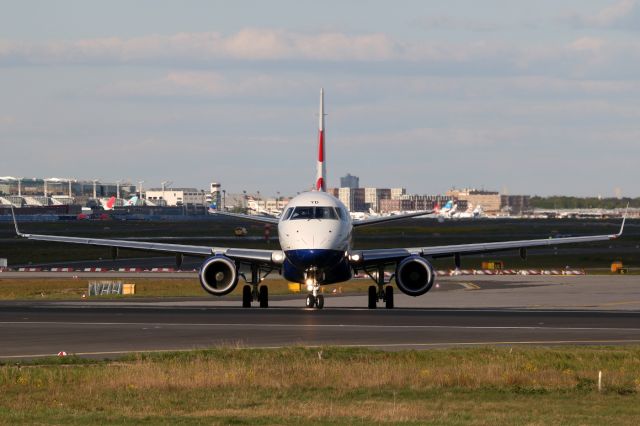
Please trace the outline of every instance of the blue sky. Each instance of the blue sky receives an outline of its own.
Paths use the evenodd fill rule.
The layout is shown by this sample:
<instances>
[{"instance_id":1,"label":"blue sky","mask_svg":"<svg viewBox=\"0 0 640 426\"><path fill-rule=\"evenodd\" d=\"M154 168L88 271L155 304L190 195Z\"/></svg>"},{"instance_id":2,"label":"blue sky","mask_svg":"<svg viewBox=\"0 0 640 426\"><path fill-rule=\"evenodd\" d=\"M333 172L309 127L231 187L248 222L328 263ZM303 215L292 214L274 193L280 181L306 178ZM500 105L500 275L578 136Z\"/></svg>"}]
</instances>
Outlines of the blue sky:
<instances>
[{"instance_id":1,"label":"blue sky","mask_svg":"<svg viewBox=\"0 0 640 426\"><path fill-rule=\"evenodd\" d=\"M342 2L318 1L262 2L166 1L26 1L1 3L0 28L0 175L145 180L147 188L169 179L177 186L206 187L211 180L221 181L229 192L296 193L313 184L319 87L326 90L328 178L331 187L347 172L357 175L365 186L404 186L414 193L439 193L453 186L483 187L512 193L597 195L612 196L619 187L624 195L639 196L640 112L640 1L457 1Z\"/></svg>"}]
</instances>

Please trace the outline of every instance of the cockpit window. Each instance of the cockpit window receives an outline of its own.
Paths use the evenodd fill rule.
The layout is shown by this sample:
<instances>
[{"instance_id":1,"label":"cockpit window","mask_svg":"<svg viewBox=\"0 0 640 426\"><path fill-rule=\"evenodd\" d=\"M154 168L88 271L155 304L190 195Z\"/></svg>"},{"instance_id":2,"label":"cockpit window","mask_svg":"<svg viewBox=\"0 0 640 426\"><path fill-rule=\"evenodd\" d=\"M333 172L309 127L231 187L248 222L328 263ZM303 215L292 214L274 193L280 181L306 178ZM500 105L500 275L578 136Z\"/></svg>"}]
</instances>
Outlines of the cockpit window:
<instances>
[{"instance_id":1,"label":"cockpit window","mask_svg":"<svg viewBox=\"0 0 640 426\"><path fill-rule=\"evenodd\" d=\"M295 207L295 209L292 214L290 218L291 220L306 219L312 219L314 215L313 213L314 207Z\"/></svg>"},{"instance_id":2,"label":"cockpit window","mask_svg":"<svg viewBox=\"0 0 640 426\"><path fill-rule=\"evenodd\" d=\"M334 208L332 207L315 207L314 216L314 218L319 219L331 219L335 220L338 219Z\"/></svg>"},{"instance_id":3,"label":"cockpit window","mask_svg":"<svg viewBox=\"0 0 640 426\"><path fill-rule=\"evenodd\" d=\"M288 208L283 217L283 220L288 220L293 212L294 211L294 207L289 207L291 208Z\"/></svg>"},{"instance_id":4,"label":"cockpit window","mask_svg":"<svg viewBox=\"0 0 640 426\"><path fill-rule=\"evenodd\" d=\"M327 219L336 220L338 219L338 215L333 207L304 207L300 206L295 208L291 214L288 211L283 220L314 219Z\"/></svg>"}]
</instances>

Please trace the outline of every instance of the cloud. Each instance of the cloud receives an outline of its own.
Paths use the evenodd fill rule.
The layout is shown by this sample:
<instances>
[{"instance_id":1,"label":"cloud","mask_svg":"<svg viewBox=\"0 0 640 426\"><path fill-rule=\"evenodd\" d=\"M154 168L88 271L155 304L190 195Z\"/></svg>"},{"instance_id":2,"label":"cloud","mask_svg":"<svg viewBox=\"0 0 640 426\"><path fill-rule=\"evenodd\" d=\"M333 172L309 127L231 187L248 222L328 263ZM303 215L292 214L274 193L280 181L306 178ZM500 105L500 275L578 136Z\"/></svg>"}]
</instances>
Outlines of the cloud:
<instances>
[{"instance_id":1,"label":"cloud","mask_svg":"<svg viewBox=\"0 0 640 426\"><path fill-rule=\"evenodd\" d=\"M349 149L362 149L362 147L375 147L379 150L389 146L389 141L394 141L394 146L399 143L405 150L411 145L415 148L423 148L424 146L444 148L452 148L491 147L506 143L518 144L527 133L528 129L516 127L507 128L503 126L497 127L485 126L487 127L452 127L448 128L432 127L425 127L396 132L374 133L362 133L348 137L342 136L336 136L337 144L349 145ZM406 150L406 153L414 151Z\"/></svg>"},{"instance_id":2,"label":"cloud","mask_svg":"<svg viewBox=\"0 0 640 426\"><path fill-rule=\"evenodd\" d=\"M532 75L496 76L462 76L406 75L401 78L390 78L386 75L370 74L318 74L296 71L273 73L258 71L239 71L235 70L201 71L176 69L161 74L154 78L126 79L104 84L94 90L80 90L76 96L84 97L97 95L102 98L123 99L163 100L169 98L179 101L193 101L213 99L254 100L267 100L271 102L289 102L293 99L306 99L316 88L325 86L333 97L338 98L340 102L352 105L401 98L409 102L462 100L472 101L482 99L540 99L546 97L565 100L590 98L599 99L614 96L624 99L640 95L640 82L636 79L593 79L568 76ZM476 104L466 113L471 113Z\"/></svg>"},{"instance_id":3,"label":"cloud","mask_svg":"<svg viewBox=\"0 0 640 426\"><path fill-rule=\"evenodd\" d=\"M418 27L428 31L439 30L452 30L459 31L482 32L490 32L497 31L505 27L496 23L477 20L462 19L455 17L443 15L438 16L430 16L412 20L411 23Z\"/></svg>"},{"instance_id":4,"label":"cloud","mask_svg":"<svg viewBox=\"0 0 640 426\"><path fill-rule=\"evenodd\" d=\"M566 20L576 27L597 28L601 28L605 29L612 28L626 28L633 27L634 21L637 22L638 14L638 0L620 0L604 8L592 15L578 14L569 15Z\"/></svg>"},{"instance_id":5,"label":"cloud","mask_svg":"<svg viewBox=\"0 0 640 426\"><path fill-rule=\"evenodd\" d=\"M332 32L316 34L295 33L282 30L266 29L245 29L233 34L225 35L215 32L189 33L180 33L172 35L154 35L125 39L117 37L38 43L19 42L8 40L0 40L0 61L40 64L59 63L99 63L103 62L132 63L169 60L184 60L204 62L226 59L249 61L274 61L295 59L341 61L347 60L362 61L372 61L387 60L396 56L398 45L384 34L378 33L355 35Z\"/></svg>"},{"instance_id":6,"label":"cloud","mask_svg":"<svg viewBox=\"0 0 640 426\"><path fill-rule=\"evenodd\" d=\"M586 76L593 71L610 75L624 75L640 71L640 43L634 40L615 41L591 37L581 37L565 44L528 44L477 40L461 42L446 42L430 39L399 41L383 33L351 34L336 32L304 33L273 29L250 29L225 35L217 32L181 33L170 35L150 35L125 39L117 37L36 43L5 40L0 40L0 65L74 65L81 64L103 66L162 66L169 69L184 69L221 68L230 64L239 69L253 70L257 64L318 72L350 70L359 74L388 73L399 70L404 74L474 75L478 76L495 75L549 74ZM193 80L205 77L193 74L173 76L175 85L194 85ZM206 88L206 93L225 91L209 76L207 81L195 83ZM355 66L347 68L340 68L346 64Z\"/></svg>"},{"instance_id":7,"label":"cloud","mask_svg":"<svg viewBox=\"0 0 640 426\"><path fill-rule=\"evenodd\" d=\"M590 37L581 37L568 44L568 49L576 51L586 51L595 52L600 51L605 44L604 40L600 38Z\"/></svg>"},{"instance_id":8,"label":"cloud","mask_svg":"<svg viewBox=\"0 0 640 426\"><path fill-rule=\"evenodd\" d=\"M311 62L336 63L351 62L372 63L381 62L394 63L398 61L413 63L454 63L505 58L509 60L517 53L517 49L502 43L491 43L480 41L461 43L453 43L422 40L407 42L398 41L383 33L351 34L336 32L326 32L310 34L273 29L245 29L227 36L217 32L183 33L171 35L154 35L125 39L117 37L36 43L0 39L0 65L31 64L97 64L138 64L161 63L172 65L180 64L187 67L216 64L222 61L257 62Z\"/></svg>"},{"instance_id":9,"label":"cloud","mask_svg":"<svg viewBox=\"0 0 640 426\"><path fill-rule=\"evenodd\" d=\"M97 89L97 94L103 97L112 98L193 98L197 99L220 98L254 98L267 97L271 100L284 97L291 97L293 93L307 93L310 87L318 87L323 83L317 79L311 80L302 76L292 78L276 74L267 74L258 72L242 73L233 72L225 73L214 71L173 70L157 78L141 80L122 80L107 84Z\"/></svg>"},{"instance_id":10,"label":"cloud","mask_svg":"<svg viewBox=\"0 0 640 426\"><path fill-rule=\"evenodd\" d=\"M0 126L5 127L3 126L8 126L12 125L16 123L16 121L15 117L8 115L0 115Z\"/></svg>"}]
</instances>

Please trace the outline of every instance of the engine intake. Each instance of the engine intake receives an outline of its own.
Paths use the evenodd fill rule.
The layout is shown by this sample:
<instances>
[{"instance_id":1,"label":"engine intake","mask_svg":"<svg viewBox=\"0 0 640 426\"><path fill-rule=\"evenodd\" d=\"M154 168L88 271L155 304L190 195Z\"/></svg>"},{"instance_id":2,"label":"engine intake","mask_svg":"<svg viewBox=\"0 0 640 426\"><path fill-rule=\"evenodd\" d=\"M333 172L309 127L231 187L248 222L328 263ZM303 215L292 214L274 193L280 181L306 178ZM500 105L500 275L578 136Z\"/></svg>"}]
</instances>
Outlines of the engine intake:
<instances>
[{"instance_id":1,"label":"engine intake","mask_svg":"<svg viewBox=\"0 0 640 426\"><path fill-rule=\"evenodd\" d=\"M404 293L411 296L419 296L428 292L433 285L435 278L434 270L431 264L423 258L418 256L412 256L405 259L398 264L395 277L398 288Z\"/></svg>"},{"instance_id":2,"label":"engine intake","mask_svg":"<svg viewBox=\"0 0 640 426\"><path fill-rule=\"evenodd\" d=\"M226 295L235 289L238 282L238 272L235 263L230 259L224 256L215 256L206 260L201 267L199 273L199 279L204 290L211 294L218 296Z\"/></svg>"}]
</instances>

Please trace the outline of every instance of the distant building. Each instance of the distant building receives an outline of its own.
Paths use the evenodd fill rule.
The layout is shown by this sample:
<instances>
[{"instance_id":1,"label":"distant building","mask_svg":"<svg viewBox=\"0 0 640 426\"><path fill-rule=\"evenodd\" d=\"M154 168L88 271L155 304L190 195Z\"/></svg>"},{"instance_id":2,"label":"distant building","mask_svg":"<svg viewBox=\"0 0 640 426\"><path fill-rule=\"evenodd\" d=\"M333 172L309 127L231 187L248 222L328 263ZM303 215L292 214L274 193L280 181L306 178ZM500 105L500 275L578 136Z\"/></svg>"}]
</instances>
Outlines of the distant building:
<instances>
[{"instance_id":1,"label":"distant building","mask_svg":"<svg viewBox=\"0 0 640 426\"><path fill-rule=\"evenodd\" d=\"M325 191L329 194L335 197L335 198L339 198L339 188L329 188Z\"/></svg>"},{"instance_id":2,"label":"distant building","mask_svg":"<svg viewBox=\"0 0 640 426\"><path fill-rule=\"evenodd\" d=\"M384 213L388 213L404 211L409 211L414 210L414 204L412 200L406 199L381 199L380 202L380 212Z\"/></svg>"},{"instance_id":3,"label":"distant building","mask_svg":"<svg viewBox=\"0 0 640 426\"><path fill-rule=\"evenodd\" d=\"M78 180L71 178L18 178L8 176L4 177L0 177L0 195L41 196L49 196L94 197L95 191L95 198L116 196L119 191L121 197L135 195L136 191L136 187L129 182L112 183L96 181Z\"/></svg>"},{"instance_id":4,"label":"distant building","mask_svg":"<svg viewBox=\"0 0 640 426\"><path fill-rule=\"evenodd\" d=\"M202 205L206 204L206 197L204 191L200 191L194 188L168 188L162 189L154 188L146 191L146 199L154 203L160 200L165 201L167 206L196 205Z\"/></svg>"},{"instance_id":5,"label":"distant building","mask_svg":"<svg viewBox=\"0 0 640 426\"><path fill-rule=\"evenodd\" d=\"M472 189L454 189L447 191L446 195L461 201L463 200L475 208L480 206L485 213L492 214L496 214L500 212L501 208L501 197L499 193L495 191L488 191ZM460 205L458 209L460 210Z\"/></svg>"},{"instance_id":6,"label":"distant building","mask_svg":"<svg viewBox=\"0 0 640 426\"><path fill-rule=\"evenodd\" d=\"M343 188L359 188L359 177L351 175L350 173L347 173L347 175L343 177L340 178L340 187Z\"/></svg>"},{"instance_id":7,"label":"distant building","mask_svg":"<svg viewBox=\"0 0 640 426\"><path fill-rule=\"evenodd\" d=\"M391 199L392 199L396 200L401 198L404 195L406 195L406 189L404 188L392 188L390 189Z\"/></svg>"},{"instance_id":8,"label":"distant building","mask_svg":"<svg viewBox=\"0 0 640 426\"><path fill-rule=\"evenodd\" d=\"M338 197L345 205L350 212L361 212L365 211L365 188L354 188L344 187L338 189Z\"/></svg>"},{"instance_id":9,"label":"distant building","mask_svg":"<svg viewBox=\"0 0 640 426\"><path fill-rule=\"evenodd\" d=\"M512 215L520 215L531 210L530 205L530 195L501 195L501 210L507 212Z\"/></svg>"},{"instance_id":10,"label":"distant building","mask_svg":"<svg viewBox=\"0 0 640 426\"><path fill-rule=\"evenodd\" d=\"M412 201L412 210L425 211L434 210L438 206L442 207L449 201L455 201L457 205L457 210L466 210L467 206L467 202L464 200L454 200L452 197L444 195L415 195L403 195L400 199Z\"/></svg>"},{"instance_id":11,"label":"distant building","mask_svg":"<svg viewBox=\"0 0 640 426\"><path fill-rule=\"evenodd\" d=\"M443 206L448 201L452 200L453 197L441 195L417 195L413 194L409 195L405 194L396 199L384 199L380 200L380 213L389 213L401 211L429 211L435 209L436 205ZM457 202L458 204L458 210L466 210L467 206L466 201L461 200Z\"/></svg>"},{"instance_id":12,"label":"distant building","mask_svg":"<svg viewBox=\"0 0 640 426\"><path fill-rule=\"evenodd\" d=\"M210 200L206 201L213 205L214 209L218 210L222 210L222 197L221 184L213 181L210 185Z\"/></svg>"},{"instance_id":13,"label":"distant building","mask_svg":"<svg viewBox=\"0 0 640 426\"><path fill-rule=\"evenodd\" d=\"M364 188L364 197L365 209L367 210L371 209L375 212L380 212L380 200L385 199L391 199L391 190L387 188Z\"/></svg>"}]
</instances>

